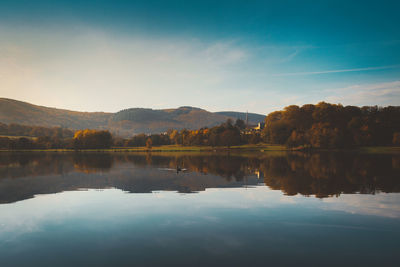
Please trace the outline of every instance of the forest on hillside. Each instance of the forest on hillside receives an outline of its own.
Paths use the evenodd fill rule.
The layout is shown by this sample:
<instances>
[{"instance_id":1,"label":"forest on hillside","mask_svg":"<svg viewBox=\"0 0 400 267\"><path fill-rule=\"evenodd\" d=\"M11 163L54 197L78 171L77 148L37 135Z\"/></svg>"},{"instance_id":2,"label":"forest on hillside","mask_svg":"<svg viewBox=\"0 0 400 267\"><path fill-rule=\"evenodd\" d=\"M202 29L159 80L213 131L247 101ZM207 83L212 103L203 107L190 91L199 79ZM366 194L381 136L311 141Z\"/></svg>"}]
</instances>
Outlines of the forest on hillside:
<instances>
[{"instance_id":1,"label":"forest on hillside","mask_svg":"<svg viewBox=\"0 0 400 267\"><path fill-rule=\"evenodd\" d=\"M169 130L166 135L138 135L126 141L128 146L144 146L148 137L157 145L168 144L177 144L187 146L228 146L246 144L255 144L261 142L269 144L277 144L300 148L353 148L363 146L400 146L400 107L390 106L386 107L368 106L363 107L345 106L321 102L316 105L308 104L300 107L295 105L287 106L283 110L270 113L265 120L265 128L261 131L247 129L243 121L239 119L234 123L229 120L225 123L215 127L195 130Z\"/></svg>"},{"instance_id":2,"label":"forest on hillside","mask_svg":"<svg viewBox=\"0 0 400 267\"><path fill-rule=\"evenodd\" d=\"M89 130L74 131L58 127L50 128L9 124L0 124L0 135L9 135L0 137L0 149L41 149L54 148L85 149L119 147L141 147L145 146L150 150L152 146L169 145L195 146L228 147L238 145L264 143L285 145L292 148L353 148L363 146L400 146L400 107L394 106L383 107L371 106L360 107L352 106L345 106L322 102L315 105L309 104L301 106L292 105L271 113L265 118L265 128L261 130L256 130L248 127L243 120L239 119L235 121L229 119L224 123L214 127L191 130L185 129L181 130L171 129L161 134L139 134L129 138L114 137L109 131ZM25 137L13 138L9 136L27 136Z\"/></svg>"},{"instance_id":3,"label":"forest on hillside","mask_svg":"<svg viewBox=\"0 0 400 267\"><path fill-rule=\"evenodd\" d=\"M24 125L12 123L10 124L5 124L0 122L0 135L7 136L19 136L36 137L45 136L61 138L61 139L66 138L70 138L74 136L74 131L70 129L59 127L54 127L32 126Z\"/></svg>"},{"instance_id":4,"label":"forest on hillside","mask_svg":"<svg viewBox=\"0 0 400 267\"><path fill-rule=\"evenodd\" d=\"M345 106L321 102L316 105L309 104L301 106L292 105L284 108L284 110L270 113L266 118L265 123L265 128L263 132L263 140L268 143L285 144L290 147L302 146L306 146L318 148L343 148L363 146L377 146L400 145L400 106L394 106L383 107L373 106L366 106L362 107L350 106Z\"/></svg>"},{"instance_id":5,"label":"forest on hillside","mask_svg":"<svg viewBox=\"0 0 400 267\"><path fill-rule=\"evenodd\" d=\"M29 103L5 98L0 98L0 122L4 124L41 126L48 127L58 127L76 130L85 129L108 130L118 136L125 137L130 137L135 134L145 133L145 134L165 132L169 129L197 129L203 127L212 127L220 124L224 122L229 118L234 120L238 118L244 119L247 115L249 123L256 124L265 120L265 115L251 113L231 112L210 112L206 110L194 107L186 106L177 108L163 109L135 108L124 109L115 113L97 112L83 112L67 110L34 105ZM32 136L28 134L15 134L21 136ZM12 135L2 133L0 135Z\"/></svg>"}]
</instances>

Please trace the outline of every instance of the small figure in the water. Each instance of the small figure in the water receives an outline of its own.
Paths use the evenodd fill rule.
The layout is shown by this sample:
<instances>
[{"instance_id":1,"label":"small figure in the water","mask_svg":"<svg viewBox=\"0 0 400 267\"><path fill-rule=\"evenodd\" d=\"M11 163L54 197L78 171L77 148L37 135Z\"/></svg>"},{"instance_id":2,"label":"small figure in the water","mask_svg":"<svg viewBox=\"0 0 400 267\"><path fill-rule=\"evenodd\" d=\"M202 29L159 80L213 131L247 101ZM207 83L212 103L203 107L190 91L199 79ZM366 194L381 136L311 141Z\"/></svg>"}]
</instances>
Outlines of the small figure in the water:
<instances>
[{"instance_id":1,"label":"small figure in the water","mask_svg":"<svg viewBox=\"0 0 400 267\"><path fill-rule=\"evenodd\" d=\"M176 168L177 174L181 171L183 170L178 166Z\"/></svg>"}]
</instances>

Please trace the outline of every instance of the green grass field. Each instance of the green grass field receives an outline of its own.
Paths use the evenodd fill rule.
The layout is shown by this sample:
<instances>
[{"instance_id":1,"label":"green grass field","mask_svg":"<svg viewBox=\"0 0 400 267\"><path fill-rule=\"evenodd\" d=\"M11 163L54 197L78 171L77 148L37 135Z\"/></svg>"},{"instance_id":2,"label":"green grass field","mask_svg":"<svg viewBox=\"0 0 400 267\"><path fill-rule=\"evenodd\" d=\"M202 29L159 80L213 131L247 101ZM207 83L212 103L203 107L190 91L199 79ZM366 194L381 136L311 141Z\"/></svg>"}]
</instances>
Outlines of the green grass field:
<instances>
[{"instance_id":1,"label":"green grass field","mask_svg":"<svg viewBox=\"0 0 400 267\"><path fill-rule=\"evenodd\" d=\"M173 145L153 146L150 150L145 147L139 147L119 148L119 147L108 149L114 151L147 151L151 150L152 151L165 152L184 151L182 152L189 151L246 151L284 151L289 150L284 146L278 145L259 144L255 145L246 145L226 147L222 147L200 146L189 146Z\"/></svg>"},{"instance_id":2,"label":"green grass field","mask_svg":"<svg viewBox=\"0 0 400 267\"><path fill-rule=\"evenodd\" d=\"M256 145L246 145L227 147L196 146L167 145L159 146L154 146L150 149L143 147L115 147L108 149L90 149L80 150L82 151L95 152L93 151L116 152L173 152L205 152L234 151L240 152L245 151L257 151L261 152L268 151L289 151L285 146L278 145L258 144ZM49 151L60 152L75 151L72 149L35 149L33 150L17 150L20 151ZM4 151L13 151L11 150L1 150Z\"/></svg>"},{"instance_id":3,"label":"green grass field","mask_svg":"<svg viewBox=\"0 0 400 267\"><path fill-rule=\"evenodd\" d=\"M0 137L6 137L12 139L24 138L33 139L33 140L37 139L37 137L25 136L14 136L4 135L0 135Z\"/></svg>"},{"instance_id":4,"label":"green grass field","mask_svg":"<svg viewBox=\"0 0 400 267\"><path fill-rule=\"evenodd\" d=\"M277 145L260 143L255 145L251 144L227 147L195 146L170 145L154 146L150 149L143 147L114 147L107 149L90 149L78 150L81 152L158 152L162 153L171 152L221 152L237 153L270 152L283 152L298 151L302 149L291 149L281 145ZM338 152L343 151L351 151L355 152L379 154L386 153L400 153L400 147L359 147L361 148L349 149L311 149L314 151L334 151ZM34 149L30 150L0 150L1 151L26 151L59 152L67 152L76 151L73 149Z\"/></svg>"}]
</instances>

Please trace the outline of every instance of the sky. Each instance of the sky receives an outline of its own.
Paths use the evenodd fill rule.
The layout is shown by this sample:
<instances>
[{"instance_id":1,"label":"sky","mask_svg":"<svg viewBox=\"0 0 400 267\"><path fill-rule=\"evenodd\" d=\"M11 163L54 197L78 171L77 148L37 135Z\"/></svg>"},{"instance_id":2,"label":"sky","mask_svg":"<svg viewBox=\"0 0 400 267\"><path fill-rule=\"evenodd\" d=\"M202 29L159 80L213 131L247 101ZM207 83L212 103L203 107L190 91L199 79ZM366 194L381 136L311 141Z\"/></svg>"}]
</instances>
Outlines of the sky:
<instances>
[{"instance_id":1,"label":"sky","mask_svg":"<svg viewBox=\"0 0 400 267\"><path fill-rule=\"evenodd\" d=\"M159 109L193 106L213 111L246 111L266 114L292 104L301 105L323 101L348 105L400 105L400 99L400 1L207 1L150 0L142 1L40 1L0 0L0 96L46 106L82 111L98 111L115 112L122 109L140 107Z\"/></svg>"}]
</instances>

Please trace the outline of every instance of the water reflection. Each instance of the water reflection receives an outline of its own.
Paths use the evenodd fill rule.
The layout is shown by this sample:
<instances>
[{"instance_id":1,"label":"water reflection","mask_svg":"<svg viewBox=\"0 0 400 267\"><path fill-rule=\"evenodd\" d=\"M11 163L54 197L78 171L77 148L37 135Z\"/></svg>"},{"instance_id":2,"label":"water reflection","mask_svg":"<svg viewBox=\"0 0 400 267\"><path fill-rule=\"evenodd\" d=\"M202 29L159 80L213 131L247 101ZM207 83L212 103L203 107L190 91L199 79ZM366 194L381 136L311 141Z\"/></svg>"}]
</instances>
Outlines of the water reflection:
<instances>
[{"instance_id":1,"label":"water reflection","mask_svg":"<svg viewBox=\"0 0 400 267\"><path fill-rule=\"evenodd\" d=\"M33 197L34 195L76 190L82 188L117 188L128 192L141 193L164 190L188 193L203 191L207 188L254 186L263 183L272 189L280 190L287 195L314 195L319 198L335 196L345 193L353 193L374 194L378 192L400 192L400 155L383 154L379 155L348 153L275 153L242 155L238 154L192 153L155 153L151 154L135 153L0 153L0 203L8 203ZM188 170L184 172L176 173L177 166Z\"/></svg>"},{"instance_id":2,"label":"water reflection","mask_svg":"<svg viewBox=\"0 0 400 267\"><path fill-rule=\"evenodd\" d=\"M399 178L399 155L377 155L346 153L265 153L247 155L190 153L151 154L115 153L0 153L0 203L9 203L0 205L0 266L166 266L307 266L342 266L399 266L398 250L400 210ZM188 171L176 172L177 166Z\"/></svg>"},{"instance_id":3,"label":"water reflection","mask_svg":"<svg viewBox=\"0 0 400 267\"><path fill-rule=\"evenodd\" d=\"M299 196L282 196L281 191L272 191L263 186L252 188L238 188L208 189L198 194L179 194L164 191L156 194L128 194L116 189L63 192L59 194L50 194L7 205L0 205L0 259L2 266L174 266L330 266L398 266L399 216L370 216L363 213L348 213L330 209L326 200L342 198L317 199ZM360 197L375 198L375 195L346 195Z\"/></svg>"}]
</instances>

